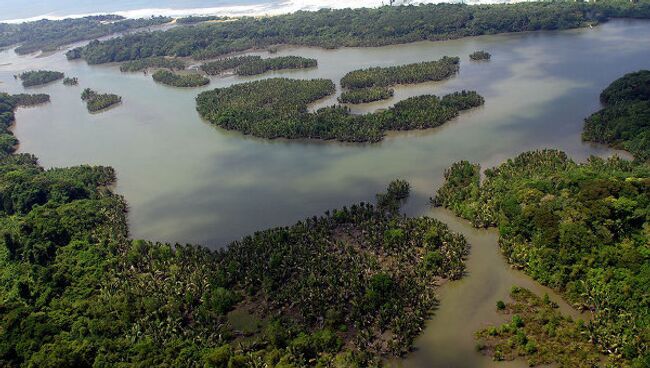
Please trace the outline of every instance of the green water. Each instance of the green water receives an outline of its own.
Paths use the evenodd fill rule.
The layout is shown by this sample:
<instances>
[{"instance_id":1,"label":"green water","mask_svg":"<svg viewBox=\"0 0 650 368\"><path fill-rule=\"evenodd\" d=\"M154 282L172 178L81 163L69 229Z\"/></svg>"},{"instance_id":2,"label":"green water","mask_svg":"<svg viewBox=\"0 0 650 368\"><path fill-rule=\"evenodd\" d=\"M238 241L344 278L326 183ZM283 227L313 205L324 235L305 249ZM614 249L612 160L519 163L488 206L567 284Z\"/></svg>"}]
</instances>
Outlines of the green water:
<instances>
[{"instance_id":1,"label":"green water","mask_svg":"<svg viewBox=\"0 0 650 368\"><path fill-rule=\"evenodd\" d=\"M348 71L369 66L392 65L435 59L446 55L462 57L460 75L448 81L398 87L393 100L355 107L355 113L387 107L400 99L425 93L443 94L462 89L476 90L486 98L486 105L465 114L439 128L424 131L392 133L382 143L369 145L258 139L215 128L201 120L195 110L194 98L200 91L255 78L213 77L211 85L202 89L177 89L155 84L148 75L120 73L117 66L89 66L82 62L67 62L61 52L38 58L31 56L19 57L10 51L0 52L0 91L23 92L13 74L36 68L59 70L80 79L79 87L67 87L57 83L27 90L52 94L52 104L18 111L15 132L21 142L20 152L35 153L45 167L90 163L114 166L118 173L117 192L125 196L129 204L129 219L132 237L152 240L199 243L215 249L258 229L289 224L329 209L356 202L370 200L397 176L411 181L414 192L404 211L412 215L429 214L428 199L442 182L444 169L456 160L467 159L489 167L523 151L547 147L562 149L579 161L591 155L610 156L613 150L580 141L583 118L599 108L598 95L603 88L624 73L650 67L650 21L614 21L595 28L568 31L487 36L435 43L426 42L377 48L351 48L335 50L308 48L283 48L277 55L296 55L318 58L318 69L274 73L258 77L331 78L337 82ZM474 230L446 215L435 212L467 235L473 246L466 279L442 287L440 308L417 344L421 348L406 361L407 365L442 367L491 366L495 364L475 353L471 333L486 323L499 321L493 307L496 299L505 299L513 282L528 285L541 292L541 288L520 273L510 270L498 253L495 234ZM102 114L90 115L78 97L85 86L122 95L123 104ZM494 55L488 63L470 63L468 54L481 48ZM333 103L335 96L317 103L313 108Z\"/></svg>"}]
</instances>

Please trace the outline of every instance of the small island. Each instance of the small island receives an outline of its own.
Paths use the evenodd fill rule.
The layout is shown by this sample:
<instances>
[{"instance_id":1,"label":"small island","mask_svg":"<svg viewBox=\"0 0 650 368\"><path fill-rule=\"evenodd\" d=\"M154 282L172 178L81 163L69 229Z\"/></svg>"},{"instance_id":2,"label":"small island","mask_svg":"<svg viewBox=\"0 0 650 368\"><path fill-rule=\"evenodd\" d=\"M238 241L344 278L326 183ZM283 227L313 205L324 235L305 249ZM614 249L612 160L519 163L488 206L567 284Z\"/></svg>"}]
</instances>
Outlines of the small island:
<instances>
[{"instance_id":1,"label":"small island","mask_svg":"<svg viewBox=\"0 0 650 368\"><path fill-rule=\"evenodd\" d=\"M63 84L67 86L74 86L78 85L78 78L76 77L67 77L63 79Z\"/></svg>"},{"instance_id":2,"label":"small island","mask_svg":"<svg viewBox=\"0 0 650 368\"><path fill-rule=\"evenodd\" d=\"M195 73L189 74L179 74L166 70L158 70L151 76L155 81L169 86L178 87L197 87L206 85L210 83L210 79L200 74Z\"/></svg>"},{"instance_id":3,"label":"small island","mask_svg":"<svg viewBox=\"0 0 650 368\"><path fill-rule=\"evenodd\" d=\"M39 70L37 71L31 71L25 72L19 75L19 79L20 78L24 87L29 87L43 85L64 78L64 73L56 71Z\"/></svg>"},{"instance_id":4,"label":"small island","mask_svg":"<svg viewBox=\"0 0 650 368\"><path fill-rule=\"evenodd\" d=\"M335 86L331 80L318 79L312 80L298 80L283 78L272 78L263 80L239 84L204 92L197 97L197 109L202 117L214 124L223 128L265 138L302 138L345 141L350 142L377 142L383 139L386 131L420 129L435 127L457 116L461 111L482 105L485 100L474 91L457 92L441 97L430 95L413 97L399 102L389 109L363 115L352 115L347 107L333 106L322 108L315 112L308 112L307 105L335 92Z\"/></svg>"},{"instance_id":5,"label":"small island","mask_svg":"<svg viewBox=\"0 0 650 368\"><path fill-rule=\"evenodd\" d=\"M161 69L180 70L184 70L186 66L182 60L176 58L162 57L150 57L148 58L140 59L126 62L120 65L120 72L134 72L145 71L148 69Z\"/></svg>"},{"instance_id":6,"label":"small island","mask_svg":"<svg viewBox=\"0 0 650 368\"><path fill-rule=\"evenodd\" d=\"M99 112L103 111L117 104L121 103L122 100L121 97L115 94L106 93L102 94L98 93L90 88L85 88L81 95L81 99L86 102L87 107L88 111L92 113Z\"/></svg>"},{"instance_id":7,"label":"small island","mask_svg":"<svg viewBox=\"0 0 650 368\"><path fill-rule=\"evenodd\" d=\"M345 91L338 97L338 102L341 103L356 104L372 102L381 100L385 100L390 98L394 96L394 91L392 88L380 87L370 87L368 88L364 88Z\"/></svg>"},{"instance_id":8,"label":"small island","mask_svg":"<svg viewBox=\"0 0 650 368\"><path fill-rule=\"evenodd\" d=\"M476 51L469 55L470 60L475 61L487 61L491 59L491 54L485 51L481 50L480 51Z\"/></svg>"},{"instance_id":9,"label":"small island","mask_svg":"<svg viewBox=\"0 0 650 368\"><path fill-rule=\"evenodd\" d=\"M609 85L601 94L600 99L604 108L588 117L585 122L582 136L583 140L607 144L617 148L626 150L633 154L637 159L644 161L650 161L650 70L644 70L627 74Z\"/></svg>"},{"instance_id":10,"label":"small island","mask_svg":"<svg viewBox=\"0 0 650 368\"><path fill-rule=\"evenodd\" d=\"M373 87L387 87L399 84L409 84L420 83L430 81L440 81L454 76L459 71L459 57L445 57L438 60L397 66L383 67L374 67L366 69L357 70L347 73L341 80L341 87L349 89L357 89Z\"/></svg>"},{"instance_id":11,"label":"small island","mask_svg":"<svg viewBox=\"0 0 650 368\"><path fill-rule=\"evenodd\" d=\"M296 56L286 56L262 59L260 56L241 56L237 57L227 58L206 63L200 66L201 70L210 75L217 75L227 71L232 70L238 75L246 76L262 74L269 71L310 68L317 66L317 60Z\"/></svg>"}]
</instances>

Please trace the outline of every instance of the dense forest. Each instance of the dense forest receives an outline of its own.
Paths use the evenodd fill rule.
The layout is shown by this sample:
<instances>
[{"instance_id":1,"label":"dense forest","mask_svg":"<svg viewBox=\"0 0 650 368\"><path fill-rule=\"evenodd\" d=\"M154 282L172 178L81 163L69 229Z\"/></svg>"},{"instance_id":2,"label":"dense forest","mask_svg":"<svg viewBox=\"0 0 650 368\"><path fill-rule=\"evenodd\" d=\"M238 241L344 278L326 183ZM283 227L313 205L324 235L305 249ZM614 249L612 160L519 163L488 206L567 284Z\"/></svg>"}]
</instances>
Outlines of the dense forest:
<instances>
[{"instance_id":1,"label":"dense forest","mask_svg":"<svg viewBox=\"0 0 650 368\"><path fill-rule=\"evenodd\" d=\"M439 190L432 203L447 207L460 216L470 220L477 227L495 226L499 228L501 249L510 263L526 272L540 282L562 292L568 300L583 309L590 311L594 318L587 323L588 338L603 351L624 364L634 362L640 367L650 362L650 303L647 292L650 281L650 263L648 222L650 217L650 167L647 163L626 161L618 158L605 160L593 157L583 164L574 163L563 153L552 149L525 153L495 168L485 170L485 179L481 181L480 167L465 161L455 163L445 173L446 182Z\"/></svg>"},{"instance_id":2,"label":"dense forest","mask_svg":"<svg viewBox=\"0 0 650 368\"><path fill-rule=\"evenodd\" d=\"M526 359L529 367L544 366L556 366L560 368L590 368L602 366L602 355L589 339L589 331L586 323L581 320L575 321L561 314L557 306L546 294L541 298L530 291L526 289L514 286L509 294L513 301L509 304L498 300L496 308L499 313L509 317L509 321L497 327L493 326L477 332L477 349L484 354L490 356L496 361L508 361L520 358ZM607 363L615 366L616 362L611 359Z\"/></svg>"},{"instance_id":3,"label":"dense forest","mask_svg":"<svg viewBox=\"0 0 650 368\"><path fill-rule=\"evenodd\" d=\"M338 102L341 103L357 104L389 99L394 96L394 91L392 88L382 87L370 87L368 88L355 89L351 90L342 92L338 98Z\"/></svg>"},{"instance_id":4,"label":"dense forest","mask_svg":"<svg viewBox=\"0 0 650 368\"><path fill-rule=\"evenodd\" d=\"M398 355L409 350L435 303L436 280L461 278L468 247L464 238L432 218L408 218L398 212L409 193L409 183L398 179L390 184L387 191L377 196L379 206L361 203L305 219L292 226L259 231L216 252L198 246L161 244L128 239L125 202L107 188L116 179L112 168L84 166L43 170L31 154L12 155L9 147L0 159L0 284L2 299L0 306L0 362L3 366L48 367L178 366L189 367L356 367L380 365L384 355ZM4 93L0 97L1 118L10 126L16 104L13 97Z\"/></svg>"},{"instance_id":5,"label":"dense forest","mask_svg":"<svg viewBox=\"0 0 650 368\"><path fill-rule=\"evenodd\" d=\"M185 74L179 74L166 70L158 70L151 76L155 81L167 85L177 87L197 87L206 85L210 83L210 79L202 75L197 73Z\"/></svg>"},{"instance_id":6,"label":"dense forest","mask_svg":"<svg viewBox=\"0 0 650 368\"><path fill-rule=\"evenodd\" d=\"M63 79L63 84L67 86L74 86L78 85L78 78L76 77L67 77Z\"/></svg>"},{"instance_id":7,"label":"dense forest","mask_svg":"<svg viewBox=\"0 0 650 368\"><path fill-rule=\"evenodd\" d=\"M216 21L225 20L229 19L227 17L215 16L186 16L188 17L184 17L175 19L175 22L179 24L194 24L203 22Z\"/></svg>"},{"instance_id":8,"label":"dense forest","mask_svg":"<svg viewBox=\"0 0 650 368\"><path fill-rule=\"evenodd\" d=\"M89 88L83 90L81 95L81 99L86 102L87 108L90 113L99 112L117 104L121 103L122 100L121 97L115 94L105 93L101 94Z\"/></svg>"},{"instance_id":9,"label":"dense forest","mask_svg":"<svg viewBox=\"0 0 650 368\"><path fill-rule=\"evenodd\" d=\"M470 60L477 61L486 61L491 59L491 55L490 53L483 50L479 50L474 52L469 55Z\"/></svg>"},{"instance_id":10,"label":"dense forest","mask_svg":"<svg viewBox=\"0 0 650 368\"><path fill-rule=\"evenodd\" d=\"M64 78L64 73L56 71L39 70L37 71L29 71L21 73L18 77L19 77L24 87L28 87L37 86L49 83Z\"/></svg>"},{"instance_id":11,"label":"dense forest","mask_svg":"<svg viewBox=\"0 0 650 368\"><path fill-rule=\"evenodd\" d=\"M399 102L389 109L363 115L352 115L347 107L339 106L326 107L314 112L308 112L307 105L335 92L333 81L320 79L312 80L295 80L283 78L272 78L263 80L239 84L203 92L197 98L197 109L202 117L219 127L265 138L304 138L358 142L379 142L387 130L423 129L438 126L455 117L462 111L482 105L485 100L475 92L456 92L440 98L432 95L414 97Z\"/></svg>"},{"instance_id":12,"label":"dense forest","mask_svg":"<svg viewBox=\"0 0 650 368\"><path fill-rule=\"evenodd\" d=\"M52 51L62 46L85 40L93 39L124 31L161 24L169 22L171 18L157 17L146 19L128 19L115 15L101 15L73 19L53 20L42 20L17 24L0 23L0 47L5 47L20 44L15 50L18 54L26 54L40 50L45 51Z\"/></svg>"},{"instance_id":13,"label":"dense forest","mask_svg":"<svg viewBox=\"0 0 650 368\"><path fill-rule=\"evenodd\" d=\"M150 58L134 60L132 61L126 62L120 65L120 71L125 72L137 72L149 69L161 69L180 70L184 70L186 66L182 60L174 58L160 57L150 57Z\"/></svg>"},{"instance_id":14,"label":"dense forest","mask_svg":"<svg viewBox=\"0 0 650 368\"><path fill-rule=\"evenodd\" d=\"M583 139L606 144L629 151L638 159L644 161L650 160L650 71L643 70L638 72L628 74L615 81L602 92L600 98L604 108L586 119L583 134Z\"/></svg>"},{"instance_id":15,"label":"dense forest","mask_svg":"<svg viewBox=\"0 0 650 368\"><path fill-rule=\"evenodd\" d=\"M13 94L12 97L18 107L19 106L26 107L39 105L45 103L50 102L50 96L47 94Z\"/></svg>"},{"instance_id":16,"label":"dense forest","mask_svg":"<svg viewBox=\"0 0 650 368\"><path fill-rule=\"evenodd\" d=\"M244 18L234 21L201 24L191 27L180 27L163 32L139 33L100 42L93 42L83 48L70 53L70 58L81 57L92 64L131 60L156 56L191 56L196 59L208 59L235 52L281 44L286 44L332 48L347 46L377 46L426 40L441 40L496 33L576 28L606 20L612 17L650 18L650 1L603 0L595 2L554 1L550 2L525 2L513 4L472 5L456 4L428 4L416 6L386 6L374 9L367 8L334 10L325 9L315 12L298 12L286 15L258 18Z\"/></svg>"},{"instance_id":17,"label":"dense forest","mask_svg":"<svg viewBox=\"0 0 650 368\"><path fill-rule=\"evenodd\" d=\"M430 81L440 81L454 76L459 71L459 57L445 57L438 60L397 66L383 67L374 67L366 69L352 71L346 74L341 80L341 85L343 88L354 89L377 87L386 87L401 84L407 84L420 83Z\"/></svg>"}]
</instances>

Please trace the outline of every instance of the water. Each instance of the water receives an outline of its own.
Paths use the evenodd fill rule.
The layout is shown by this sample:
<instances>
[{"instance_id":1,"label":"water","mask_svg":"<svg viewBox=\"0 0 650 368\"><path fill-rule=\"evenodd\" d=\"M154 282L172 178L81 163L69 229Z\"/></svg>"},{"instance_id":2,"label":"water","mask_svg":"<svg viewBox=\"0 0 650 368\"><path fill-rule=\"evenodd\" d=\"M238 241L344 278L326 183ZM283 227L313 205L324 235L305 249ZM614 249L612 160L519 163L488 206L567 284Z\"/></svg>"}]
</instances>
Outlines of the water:
<instances>
[{"instance_id":1,"label":"water","mask_svg":"<svg viewBox=\"0 0 650 368\"><path fill-rule=\"evenodd\" d=\"M18 111L15 132L21 143L19 151L35 153L45 167L77 165L84 163L110 165L118 171L117 192L125 196L130 205L129 220L133 237L160 241L200 243L215 249L258 229L289 224L329 209L360 201L372 200L393 178L405 178L412 183L412 196L405 209L409 215L433 214L467 235L473 247L468 263L468 278L442 286L440 307L417 345L421 348L404 363L409 366L443 367L488 366L494 364L474 351L472 332L490 322L500 322L493 303L506 297L512 284L520 284L541 292L547 291L520 273L509 269L499 254L494 233L474 230L443 212L431 212L427 200L442 183L444 169L457 160L466 159L489 167L524 151L546 147L562 149L578 161L591 155L608 156L614 152L606 147L580 142L583 118L599 108L598 95L603 88L624 73L650 67L650 22L617 20L592 29L551 32L487 36L435 43L426 42L377 48L349 48L329 51L312 48L282 48L277 55L298 55L318 58L318 69L272 73L258 77L330 78L338 82L347 71L368 66L401 64L450 56L461 56L461 73L451 80L397 88L394 100L355 107L357 113L388 107L400 99L424 93L443 94L462 89L476 90L486 98L486 104L436 129L392 134L381 143L369 145L260 139L218 129L202 121L195 110L194 98L200 91L252 79L233 76L212 78L211 86L201 89L177 89L155 84L148 75L120 73L117 65L89 66L82 62L67 62L61 52L43 57L18 56L9 50L0 53L0 89L15 93L25 91L12 76L24 70L40 68L59 70L80 78L80 87L67 87L57 83L26 91L52 94L52 104ZM122 95L124 104L104 113L91 116L78 97L85 86ZM493 54L492 62L469 63L467 55L480 48ZM333 103L335 96L317 104Z\"/></svg>"}]
</instances>

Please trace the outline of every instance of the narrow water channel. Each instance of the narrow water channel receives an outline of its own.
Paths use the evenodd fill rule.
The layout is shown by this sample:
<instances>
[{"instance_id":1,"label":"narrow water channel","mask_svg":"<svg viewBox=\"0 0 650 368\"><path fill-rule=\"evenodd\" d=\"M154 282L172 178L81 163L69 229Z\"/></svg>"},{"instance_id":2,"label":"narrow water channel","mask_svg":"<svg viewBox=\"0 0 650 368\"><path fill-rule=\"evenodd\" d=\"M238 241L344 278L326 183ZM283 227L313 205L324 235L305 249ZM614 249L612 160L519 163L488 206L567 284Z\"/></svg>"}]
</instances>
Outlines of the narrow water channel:
<instances>
[{"instance_id":1,"label":"narrow water channel","mask_svg":"<svg viewBox=\"0 0 650 368\"><path fill-rule=\"evenodd\" d=\"M524 360L508 362L495 362L477 352L475 347L474 332L487 326L506 322L496 311L496 300L508 301L509 290L515 285L527 288L542 297L546 292L554 302L558 303L560 311L575 318L586 318L568 304L552 290L541 285L520 271L511 268L500 252L498 244L498 235L495 229L475 229L469 222L455 216L445 209L433 208L428 215L448 224L452 230L463 234L471 245L471 250L467 262L467 273L463 279L442 285L438 293L441 303L431 320L427 322L425 330L416 342L416 351L403 360L392 362L392 367L426 367L430 368L493 367L507 368L528 366Z\"/></svg>"}]
</instances>

